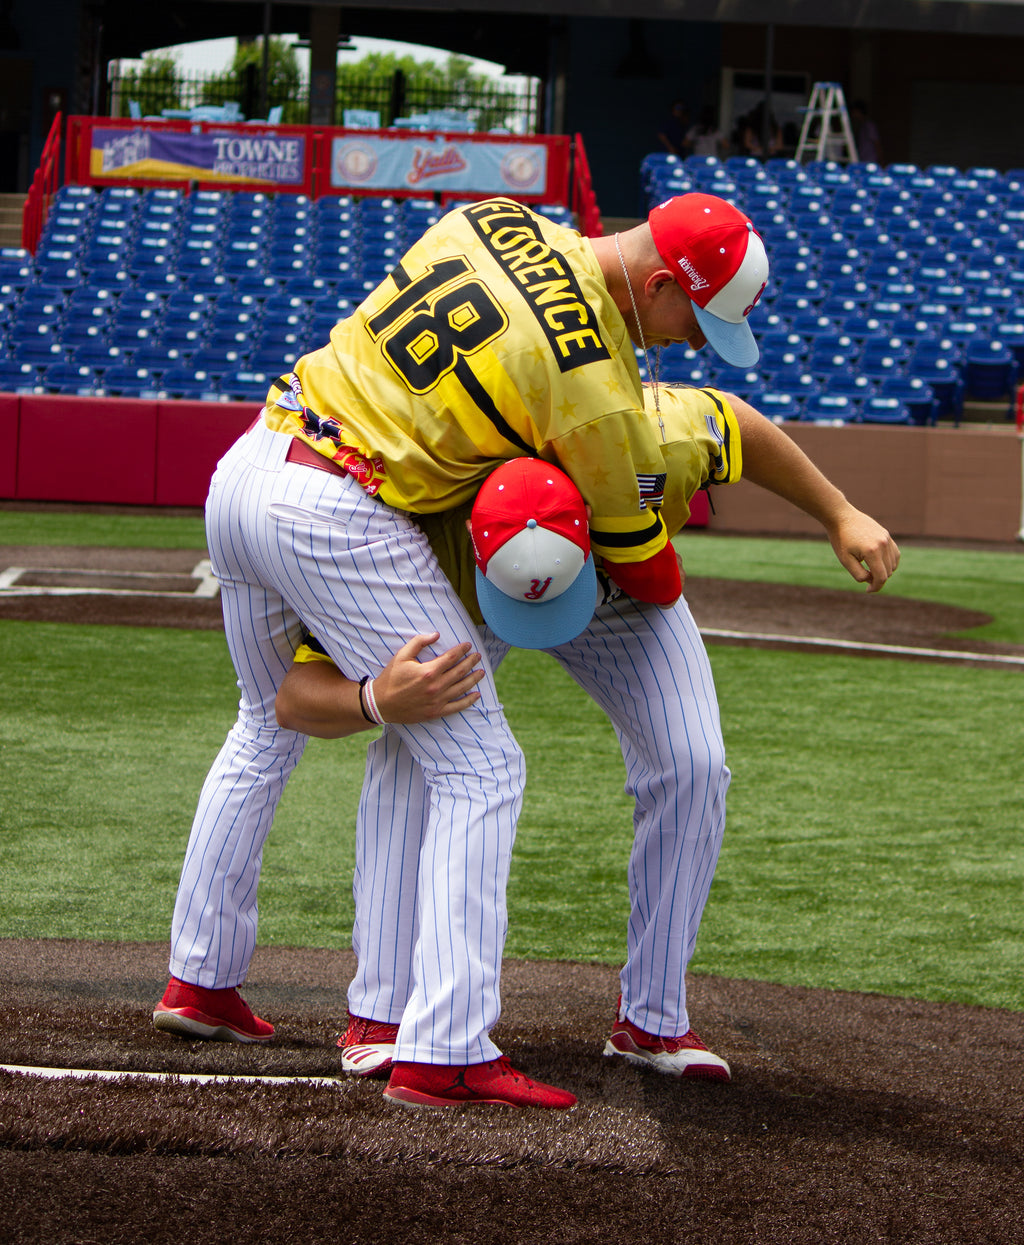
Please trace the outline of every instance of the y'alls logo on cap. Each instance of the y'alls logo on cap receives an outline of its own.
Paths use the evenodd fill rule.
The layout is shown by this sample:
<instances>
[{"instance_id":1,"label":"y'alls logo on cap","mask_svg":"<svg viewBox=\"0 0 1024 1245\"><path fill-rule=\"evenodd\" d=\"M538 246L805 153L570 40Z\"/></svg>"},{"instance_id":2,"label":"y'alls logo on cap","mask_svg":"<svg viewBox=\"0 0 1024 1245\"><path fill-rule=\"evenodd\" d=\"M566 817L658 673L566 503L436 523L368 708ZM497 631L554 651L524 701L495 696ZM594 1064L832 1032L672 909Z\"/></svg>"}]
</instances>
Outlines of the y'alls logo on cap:
<instances>
[{"instance_id":1,"label":"y'alls logo on cap","mask_svg":"<svg viewBox=\"0 0 1024 1245\"><path fill-rule=\"evenodd\" d=\"M525 599L532 600L539 600L544 594L552 581L552 577L548 576L545 580L532 579L530 590L523 594Z\"/></svg>"}]
</instances>

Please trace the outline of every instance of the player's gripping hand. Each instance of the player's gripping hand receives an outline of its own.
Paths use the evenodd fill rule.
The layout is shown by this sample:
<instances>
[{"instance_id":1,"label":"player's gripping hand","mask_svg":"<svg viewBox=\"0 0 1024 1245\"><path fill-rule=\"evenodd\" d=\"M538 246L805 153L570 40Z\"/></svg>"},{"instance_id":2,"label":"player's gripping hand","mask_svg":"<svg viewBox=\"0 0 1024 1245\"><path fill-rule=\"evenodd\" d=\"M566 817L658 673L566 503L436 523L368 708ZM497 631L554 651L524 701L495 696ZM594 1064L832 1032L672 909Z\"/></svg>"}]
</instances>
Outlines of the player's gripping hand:
<instances>
[{"instance_id":1,"label":"player's gripping hand","mask_svg":"<svg viewBox=\"0 0 1024 1245\"><path fill-rule=\"evenodd\" d=\"M458 644L432 660L420 661L418 656L439 638L438 632L427 635L417 635L401 647L373 683L374 700L385 722L410 724L439 718L463 711L479 699L480 693L472 689L484 678L484 671L476 666L480 656L469 643Z\"/></svg>"},{"instance_id":2,"label":"player's gripping hand","mask_svg":"<svg viewBox=\"0 0 1024 1245\"><path fill-rule=\"evenodd\" d=\"M828 528L829 539L839 561L856 581L867 585L867 592L878 592L897 568L900 560L899 548L886 529L869 516L849 505Z\"/></svg>"},{"instance_id":3,"label":"player's gripping hand","mask_svg":"<svg viewBox=\"0 0 1024 1245\"><path fill-rule=\"evenodd\" d=\"M371 682L372 702L381 722L414 723L438 718L469 708L480 696L472 689L484 676L484 671L473 667L480 657L465 641L430 661L419 662L419 654L440 636L436 633L414 637L393 656L379 676ZM276 694L275 715L281 728L320 738L341 738L373 727L375 719L368 715L360 682L347 678L317 645L318 658L293 662Z\"/></svg>"}]
</instances>

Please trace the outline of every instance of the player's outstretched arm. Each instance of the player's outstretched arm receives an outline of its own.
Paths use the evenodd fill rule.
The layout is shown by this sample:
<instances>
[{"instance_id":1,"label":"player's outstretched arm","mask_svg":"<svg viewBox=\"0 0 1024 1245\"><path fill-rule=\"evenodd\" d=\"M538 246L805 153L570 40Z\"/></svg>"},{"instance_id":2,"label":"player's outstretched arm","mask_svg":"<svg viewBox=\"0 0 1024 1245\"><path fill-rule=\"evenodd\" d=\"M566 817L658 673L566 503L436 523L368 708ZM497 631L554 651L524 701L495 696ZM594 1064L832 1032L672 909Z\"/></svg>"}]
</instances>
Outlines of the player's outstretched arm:
<instances>
[{"instance_id":1,"label":"player's outstretched arm","mask_svg":"<svg viewBox=\"0 0 1024 1245\"><path fill-rule=\"evenodd\" d=\"M840 562L857 582L865 583L869 592L879 591L898 566L900 555L898 547L886 529L868 515L854 507L782 430L744 401L730 394L730 401L741 431L744 477L792 503L821 523Z\"/></svg>"},{"instance_id":2,"label":"player's outstretched arm","mask_svg":"<svg viewBox=\"0 0 1024 1245\"><path fill-rule=\"evenodd\" d=\"M384 722L409 723L431 720L462 711L480 698L474 687L485 675L476 665L480 656L465 642L430 660L421 662L418 655L439 638L438 633L415 636L400 649L373 682L373 698ZM320 738L340 738L371 727L363 713L359 682L348 679L331 661L293 662L276 696L275 711L279 726Z\"/></svg>"}]
</instances>

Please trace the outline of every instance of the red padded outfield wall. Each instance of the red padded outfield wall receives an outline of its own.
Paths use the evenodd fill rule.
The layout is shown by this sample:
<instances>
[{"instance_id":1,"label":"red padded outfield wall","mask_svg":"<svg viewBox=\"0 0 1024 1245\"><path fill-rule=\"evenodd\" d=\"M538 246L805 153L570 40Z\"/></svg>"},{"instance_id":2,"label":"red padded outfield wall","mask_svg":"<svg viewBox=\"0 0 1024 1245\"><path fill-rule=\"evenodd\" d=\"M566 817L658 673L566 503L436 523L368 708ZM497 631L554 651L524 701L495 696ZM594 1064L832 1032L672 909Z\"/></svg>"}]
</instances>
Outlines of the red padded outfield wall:
<instances>
[{"instance_id":1,"label":"red padded outfield wall","mask_svg":"<svg viewBox=\"0 0 1024 1245\"><path fill-rule=\"evenodd\" d=\"M203 506L216 462L259 413L261 404L111 399L57 395L0 395L0 484L3 496L11 499L156 506Z\"/></svg>"},{"instance_id":2,"label":"red padded outfield wall","mask_svg":"<svg viewBox=\"0 0 1024 1245\"><path fill-rule=\"evenodd\" d=\"M259 414L259 403L188 402L0 394L0 497L7 499L160 506L203 506L216 461ZM1021 444L1013 424L918 428L853 425L832 429L796 423L782 426L855 504L871 513L901 538L942 538L1010 542L1018 537L1022 507ZM764 490L742 484L713 490L715 513L709 516L703 493L697 496L690 525L719 531L821 534L815 522Z\"/></svg>"}]
</instances>

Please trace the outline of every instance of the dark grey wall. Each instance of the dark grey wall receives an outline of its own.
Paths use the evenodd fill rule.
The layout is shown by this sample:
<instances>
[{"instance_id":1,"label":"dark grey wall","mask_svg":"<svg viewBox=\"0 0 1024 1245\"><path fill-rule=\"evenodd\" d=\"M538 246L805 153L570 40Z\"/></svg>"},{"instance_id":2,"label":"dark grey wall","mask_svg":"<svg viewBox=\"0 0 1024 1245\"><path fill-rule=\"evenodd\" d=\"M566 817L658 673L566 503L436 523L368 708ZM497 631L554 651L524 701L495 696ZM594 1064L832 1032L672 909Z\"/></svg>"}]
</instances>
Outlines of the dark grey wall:
<instances>
[{"instance_id":1,"label":"dark grey wall","mask_svg":"<svg viewBox=\"0 0 1024 1245\"><path fill-rule=\"evenodd\" d=\"M572 19L568 24L569 89L567 93L566 130L582 134L592 172L597 199L604 216L646 216L640 193L639 166L644 154L658 148L657 132L675 97L686 100L695 119L703 103L717 103L721 50L720 26L703 22L642 22L639 35L628 19Z\"/></svg>"}]
</instances>

